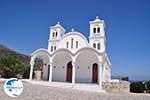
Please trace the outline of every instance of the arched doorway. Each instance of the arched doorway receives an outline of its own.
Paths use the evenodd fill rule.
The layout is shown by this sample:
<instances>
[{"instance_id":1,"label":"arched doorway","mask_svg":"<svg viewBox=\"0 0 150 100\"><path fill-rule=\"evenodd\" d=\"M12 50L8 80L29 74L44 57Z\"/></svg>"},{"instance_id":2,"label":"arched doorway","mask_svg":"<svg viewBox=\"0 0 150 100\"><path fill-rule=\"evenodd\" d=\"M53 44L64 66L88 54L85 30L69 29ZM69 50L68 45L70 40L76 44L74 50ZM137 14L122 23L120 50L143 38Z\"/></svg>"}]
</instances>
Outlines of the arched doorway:
<instances>
[{"instance_id":1,"label":"arched doorway","mask_svg":"<svg viewBox=\"0 0 150 100\"><path fill-rule=\"evenodd\" d=\"M75 72L76 77L75 78L76 83L93 83L93 65L94 63L98 63L98 58L96 53L88 49L89 50L84 50L78 53L77 58L76 56L75 63L76 67Z\"/></svg>"},{"instance_id":2,"label":"arched doorway","mask_svg":"<svg viewBox=\"0 0 150 100\"><path fill-rule=\"evenodd\" d=\"M70 67L70 64L68 62L72 61L72 58L70 53L66 50L62 50L62 51L57 52L53 55L52 62L53 67L52 68L52 81L62 82L66 82L67 80L67 67L68 63Z\"/></svg>"},{"instance_id":3,"label":"arched doorway","mask_svg":"<svg viewBox=\"0 0 150 100\"><path fill-rule=\"evenodd\" d=\"M33 77L32 78L36 80L40 80L47 81L49 80L50 69L50 65L46 63L45 63L43 59L39 57L36 57L34 62L33 73Z\"/></svg>"},{"instance_id":4,"label":"arched doorway","mask_svg":"<svg viewBox=\"0 0 150 100\"><path fill-rule=\"evenodd\" d=\"M36 57L34 61L33 74L32 79L37 80L43 80L43 75L44 77L43 73L43 70L44 62L42 58Z\"/></svg>"},{"instance_id":5,"label":"arched doorway","mask_svg":"<svg viewBox=\"0 0 150 100\"><path fill-rule=\"evenodd\" d=\"M92 67L92 81L93 83L97 83L98 81L98 64L96 63L94 63Z\"/></svg>"},{"instance_id":6,"label":"arched doorway","mask_svg":"<svg viewBox=\"0 0 150 100\"><path fill-rule=\"evenodd\" d=\"M31 59L31 63L30 61L31 65L30 74L30 79L41 80L48 81L49 79L50 68L49 67L50 56L48 52L44 49L39 49L37 50L32 54Z\"/></svg>"},{"instance_id":7,"label":"arched doorway","mask_svg":"<svg viewBox=\"0 0 150 100\"><path fill-rule=\"evenodd\" d=\"M67 71L66 76L66 81L68 82L72 82L72 62L69 62L67 65L67 69L66 73Z\"/></svg>"}]
</instances>

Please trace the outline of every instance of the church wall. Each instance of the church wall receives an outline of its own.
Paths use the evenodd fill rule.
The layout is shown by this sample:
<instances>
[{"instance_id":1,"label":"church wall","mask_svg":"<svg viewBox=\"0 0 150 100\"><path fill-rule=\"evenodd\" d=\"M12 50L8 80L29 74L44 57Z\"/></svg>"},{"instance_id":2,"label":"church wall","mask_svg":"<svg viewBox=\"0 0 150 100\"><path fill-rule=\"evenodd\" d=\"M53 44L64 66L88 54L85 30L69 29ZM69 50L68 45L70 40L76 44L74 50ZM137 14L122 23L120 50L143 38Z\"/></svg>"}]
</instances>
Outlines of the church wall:
<instances>
[{"instance_id":1,"label":"church wall","mask_svg":"<svg viewBox=\"0 0 150 100\"><path fill-rule=\"evenodd\" d=\"M77 57L75 64L76 64L76 74L75 79L76 77L76 82L83 83L81 82L90 83L92 82L92 66L95 62L96 63L98 64L98 60L96 56L97 55L93 55L95 54L90 52L92 51L86 51L82 53Z\"/></svg>"},{"instance_id":2,"label":"church wall","mask_svg":"<svg viewBox=\"0 0 150 100\"><path fill-rule=\"evenodd\" d=\"M110 67L105 61L105 81L110 81L111 77L111 72Z\"/></svg>"},{"instance_id":3,"label":"church wall","mask_svg":"<svg viewBox=\"0 0 150 100\"><path fill-rule=\"evenodd\" d=\"M61 60L58 61L60 62L54 62L53 65L52 71L53 69L52 76L52 80L55 81L61 81L65 82L66 80L66 63L65 63Z\"/></svg>"},{"instance_id":4,"label":"church wall","mask_svg":"<svg viewBox=\"0 0 150 100\"><path fill-rule=\"evenodd\" d=\"M91 61L87 61L86 59L81 59L83 60L78 61L76 67L76 82L80 82L78 83L83 82L87 83L85 82L90 83L92 82L92 68Z\"/></svg>"},{"instance_id":5,"label":"church wall","mask_svg":"<svg viewBox=\"0 0 150 100\"><path fill-rule=\"evenodd\" d=\"M61 52L55 56L52 62L53 67L52 70L52 80L55 81L61 81L65 82L66 80L66 71L68 62L72 61L71 60L71 58L67 53L63 52Z\"/></svg>"},{"instance_id":6,"label":"church wall","mask_svg":"<svg viewBox=\"0 0 150 100\"><path fill-rule=\"evenodd\" d=\"M90 39L90 46L93 47L93 43L96 43L96 51L97 49L97 43L100 43L100 50L97 51L101 52L104 52L105 50L105 43L103 38L99 39L100 38L96 39Z\"/></svg>"},{"instance_id":7,"label":"church wall","mask_svg":"<svg viewBox=\"0 0 150 100\"><path fill-rule=\"evenodd\" d=\"M48 63L47 65L43 65L43 80L47 80L48 76Z\"/></svg>"},{"instance_id":8,"label":"church wall","mask_svg":"<svg viewBox=\"0 0 150 100\"><path fill-rule=\"evenodd\" d=\"M66 43L67 45L67 41L69 44L68 45L68 49L74 53L79 49L87 46L86 42L85 41L82 37L78 35L73 34L68 36L67 36L61 40L60 41L58 47L59 48L67 48ZM73 37L73 48L71 48L71 47L72 42L71 44L72 40L71 40ZM78 41L78 46L76 49L76 41Z\"/></svg>"}]
</instances>

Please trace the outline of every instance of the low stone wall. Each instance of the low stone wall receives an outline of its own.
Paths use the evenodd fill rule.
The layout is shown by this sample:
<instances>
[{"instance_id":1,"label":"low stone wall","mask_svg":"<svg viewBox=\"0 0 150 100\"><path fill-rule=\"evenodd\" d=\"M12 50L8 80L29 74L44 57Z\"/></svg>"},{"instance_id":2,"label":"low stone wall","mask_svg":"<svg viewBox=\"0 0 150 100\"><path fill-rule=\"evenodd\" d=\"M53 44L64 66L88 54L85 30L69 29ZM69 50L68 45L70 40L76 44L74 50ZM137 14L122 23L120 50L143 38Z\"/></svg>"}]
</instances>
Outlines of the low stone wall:
<instances>
[{"instance_id":1,"label":"low stone wall","mask_svg":"<svg viewBox=\"0 0 150 100\"><path fill-rule=\"evenodd\" d=\"M103 88L106 92L119 93L129 93L130 91L130 82L126 81L118 80L112 80L108 82L102 82L102 86Z\"/></svg>"}]
</instances>

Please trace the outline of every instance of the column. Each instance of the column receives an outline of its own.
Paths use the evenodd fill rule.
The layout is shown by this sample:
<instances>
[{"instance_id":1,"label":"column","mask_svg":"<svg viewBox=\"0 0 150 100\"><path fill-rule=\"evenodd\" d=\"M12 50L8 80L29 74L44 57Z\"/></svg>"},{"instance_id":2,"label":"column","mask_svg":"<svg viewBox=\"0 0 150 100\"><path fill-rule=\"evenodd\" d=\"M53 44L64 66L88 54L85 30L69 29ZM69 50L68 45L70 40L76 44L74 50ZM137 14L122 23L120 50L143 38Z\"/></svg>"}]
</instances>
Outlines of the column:
<instances>
[{"instance_id":1,"label":"column","mask_svg":"<svg viewBox=\"0 0 150 100\"><path fill-rule=\"evenodd\" d=\"M33 70L34 63L32 61L30 64L30 75L29 79L32 80Z\"/></svg>"},{"instance_id":2,"label":"column","mask_svg":"<svg viewBox=\"0 0 150 100\"><path fill-rule=\"evenodd\" d=\"M72 84L75 84L75 62L72 62Z\"/></svg>"},{"instance_id":3,"label":"column","mask_svg":"<svg viewBox=\"0 0 150 100\"><path fill-rule=\"evenodd\" d=\"M49 73L50 71L49 76L49 82L52 82L52 63L53 62L49 63L50 66L49 71L50 69Z\"/></svg>"},{"instance_id":4,"label":"column","mask_svg":"<svg viewBox=\"0 0 150 100\"><path fill-rule=\"evenodd\" d=\"M99 85L102 90L102 62L99 62L98 70L98 74L99 78L98 76L99 80L98 78L99 82Z\"/></svg>"},{"instance_id":5,"label":"column","mask_svg":"<svg viewBox=\"0 0 150 100\"><path fill-rule=\"evenodd\" d=\"M102 81L105 81L105 67L107 66L103 65L102 70Z\"/></svg>"}]
</instances>

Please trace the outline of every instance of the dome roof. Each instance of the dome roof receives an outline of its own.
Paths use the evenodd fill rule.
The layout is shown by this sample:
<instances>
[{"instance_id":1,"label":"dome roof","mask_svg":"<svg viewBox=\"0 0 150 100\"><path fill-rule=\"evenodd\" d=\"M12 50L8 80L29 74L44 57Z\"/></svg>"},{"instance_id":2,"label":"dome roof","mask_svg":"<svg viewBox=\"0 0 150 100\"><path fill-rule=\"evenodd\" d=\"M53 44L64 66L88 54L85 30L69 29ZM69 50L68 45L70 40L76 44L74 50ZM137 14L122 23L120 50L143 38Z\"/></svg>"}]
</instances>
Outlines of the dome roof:
<instances>
[{"instance_id":1,"label":"dome roof","mask_svg":"<svg viewBox=\"0 0 150 100\"><path fill-rule=\"evenodd\" d=\"M98 22L102 23L100 22L104 23L104 20L99 19L99 17L97 15L96 18L94 21L91 21L88 23L93 24Z\"/></svg>"},{"instance_id":2,"label":"dome roof","mask_svg":"<svg viewBox=\"0 0 150 100\"><path fill-rule=\"evenodd\" d=\"M99 18L99 16L96 16L96 19L94 20L95 22L100 21L101 21Z\"/></svg>"}]
</instances>

